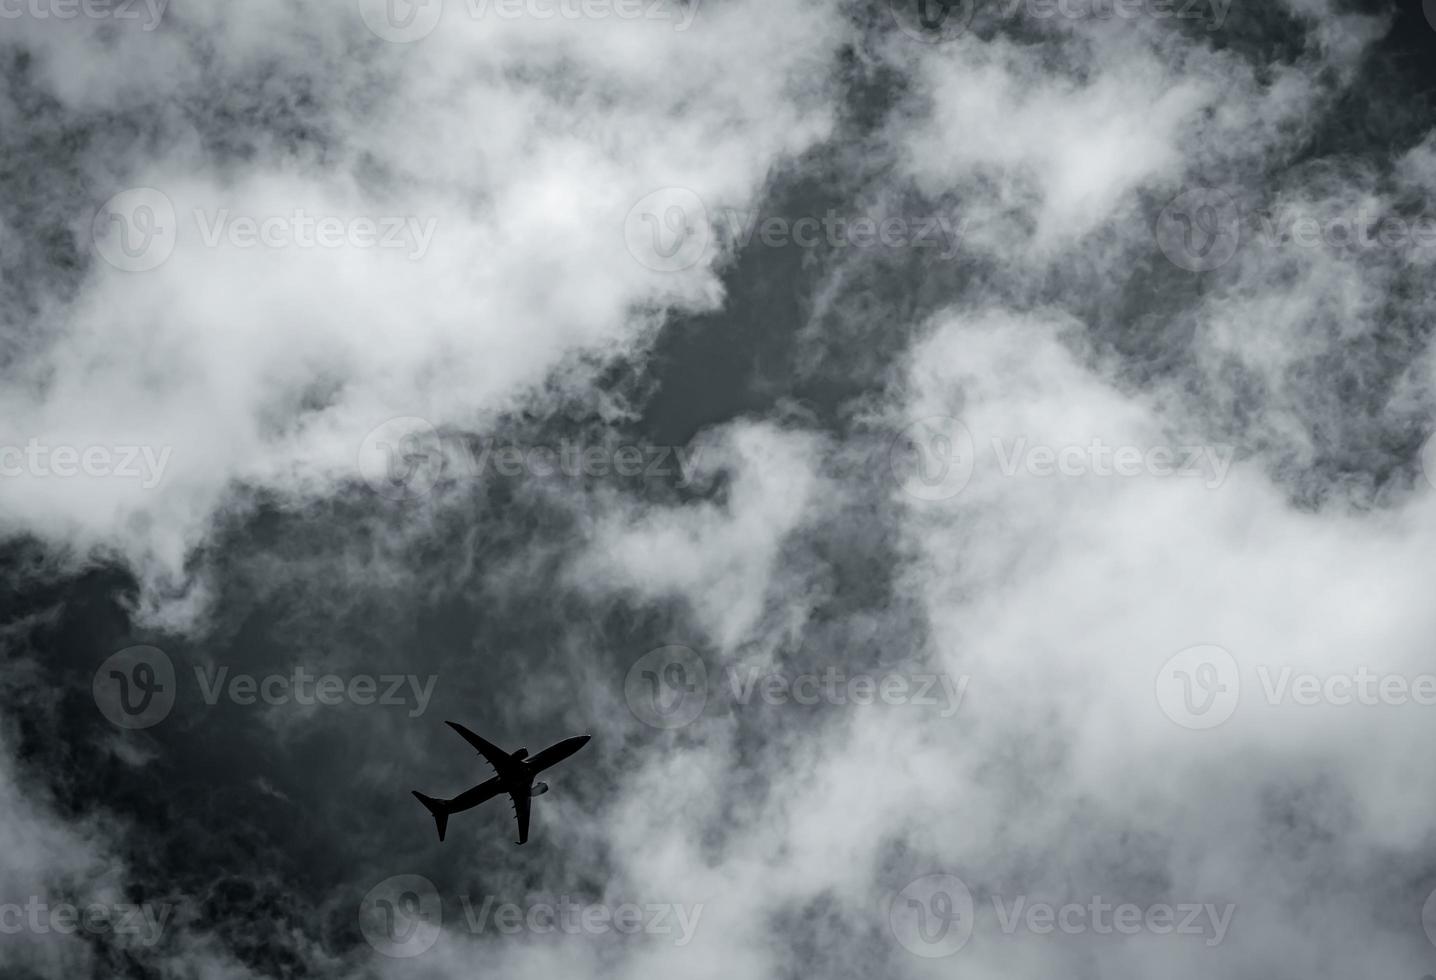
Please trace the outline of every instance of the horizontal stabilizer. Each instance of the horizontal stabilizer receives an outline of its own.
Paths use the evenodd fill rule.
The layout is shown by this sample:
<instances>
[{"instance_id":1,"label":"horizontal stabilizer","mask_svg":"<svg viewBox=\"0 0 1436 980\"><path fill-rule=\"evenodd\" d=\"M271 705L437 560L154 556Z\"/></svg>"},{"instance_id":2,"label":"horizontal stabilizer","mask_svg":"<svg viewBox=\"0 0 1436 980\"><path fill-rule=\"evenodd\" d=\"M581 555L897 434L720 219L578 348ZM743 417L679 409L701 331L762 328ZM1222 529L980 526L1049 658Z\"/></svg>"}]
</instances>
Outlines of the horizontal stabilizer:
<instances>
[{"instance_id":1,"label":"horizontal stabilizer","mask_svg":"<svg viewBox=\"0 0 1436 980\"><path fill-rule=\"evenodd\" d=\"M448 816L448 812L445 806L445 801L427 796L416 791L412 791L414 796L426 807L433 816L435 820L439 840L444 842Z\"/></svg>"}]
</instances>

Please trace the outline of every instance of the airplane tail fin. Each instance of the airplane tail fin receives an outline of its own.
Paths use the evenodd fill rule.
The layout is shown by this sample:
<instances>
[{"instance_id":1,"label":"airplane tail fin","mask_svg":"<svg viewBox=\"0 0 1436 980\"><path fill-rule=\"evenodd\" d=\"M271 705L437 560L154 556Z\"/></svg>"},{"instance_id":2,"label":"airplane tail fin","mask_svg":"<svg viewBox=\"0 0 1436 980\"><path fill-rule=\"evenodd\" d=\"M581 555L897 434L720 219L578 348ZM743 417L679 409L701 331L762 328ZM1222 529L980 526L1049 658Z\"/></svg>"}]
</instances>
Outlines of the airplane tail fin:
<instances>
[{"instance_id":1,"label":"airplane tail fin","mask_svg":"<svg viewBox=\"0 0 1436 980\"><path fill-rule=\"evenodd\" d=\"M434 817L439 839L442 843L445 837L447 821L449 815L445 807L445 801L427 796L416 791L412 791L413 795L425 806Z\"/></svg>"}]
</instances>

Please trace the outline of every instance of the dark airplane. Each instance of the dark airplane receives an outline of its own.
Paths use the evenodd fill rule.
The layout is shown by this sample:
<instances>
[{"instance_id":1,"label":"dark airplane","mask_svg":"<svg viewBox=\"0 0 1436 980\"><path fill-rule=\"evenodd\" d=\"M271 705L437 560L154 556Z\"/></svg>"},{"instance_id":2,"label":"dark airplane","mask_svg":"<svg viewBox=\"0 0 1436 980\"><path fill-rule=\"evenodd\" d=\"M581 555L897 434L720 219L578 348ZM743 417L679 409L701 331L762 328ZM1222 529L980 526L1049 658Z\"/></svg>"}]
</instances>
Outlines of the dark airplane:
<instances>
[{"instance_id":1,"label":"dark airplane","mask_svg":"<svg viewBox=\"0 0 1436 980\"><path fill-rule=\"evenodd\" d=\"M413 795L428 809L435 819L440 842L444 840L448 816L472 808L501 793L507 793L510 797L518 824L519 838L516 843L521 845L527 841L531 798L547 792L548 784L533 781L537 774L575 753L587 743L591 736L585 735L566 738L529 758L524 747L510 754L459 724L451 722L445 722L479 752L495 771L493 777L450 800L441 800L413 791Z\"/></svg>"}]
</instances>

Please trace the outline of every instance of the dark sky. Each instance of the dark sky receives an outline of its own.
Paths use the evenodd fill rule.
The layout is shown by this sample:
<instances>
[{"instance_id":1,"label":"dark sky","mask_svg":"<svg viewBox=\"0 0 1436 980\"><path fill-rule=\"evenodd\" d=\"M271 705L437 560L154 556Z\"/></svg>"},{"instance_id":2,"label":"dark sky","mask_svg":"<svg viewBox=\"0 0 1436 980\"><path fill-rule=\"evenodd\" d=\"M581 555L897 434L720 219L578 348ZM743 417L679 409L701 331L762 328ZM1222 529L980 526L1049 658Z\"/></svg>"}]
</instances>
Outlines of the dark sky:
<instances>
[{"instance_id":1,"label":"dark sky","mask_svg":"<svg viewBox=\"0 0 1436 980\"><path fill-rule=\"evenodd\" d=\"M1436 8L1313 0L1140 2L1014 0L934 14L937 2L462 0L85 5L32 0L0 12L0 657L0 976L22 978L775 977L1390 978L1436 973L1435 771L1423 751L1436 709L1429 589L1436 533L1431 271L1436 265ZM447 719L530 754L575 733L594 740L549 774L521 849L506 799L451 817L443 844L410 790L450 799L489 774Z\"/></svg>"}]
</instances>

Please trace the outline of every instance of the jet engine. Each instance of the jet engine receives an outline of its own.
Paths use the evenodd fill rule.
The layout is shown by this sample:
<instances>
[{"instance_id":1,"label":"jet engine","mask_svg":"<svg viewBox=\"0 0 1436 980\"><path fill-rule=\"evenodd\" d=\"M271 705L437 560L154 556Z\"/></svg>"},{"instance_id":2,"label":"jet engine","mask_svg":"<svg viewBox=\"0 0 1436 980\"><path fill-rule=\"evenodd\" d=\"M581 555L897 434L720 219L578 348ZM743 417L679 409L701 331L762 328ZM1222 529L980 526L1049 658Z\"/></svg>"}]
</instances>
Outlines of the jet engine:
<instances>
[{"instance_id":1,"label":"jet engine","mask_svg":"<svg viewBox=\"0 0 1436 980\"><path fill-rule=\"evenodd\" d=\"M538 782L533 785L530 795L535 797L543 794L547 792L549 788L548 784L545 782Z\"/></svg>"}]
</instances>

